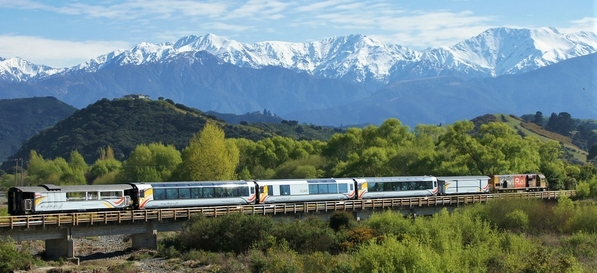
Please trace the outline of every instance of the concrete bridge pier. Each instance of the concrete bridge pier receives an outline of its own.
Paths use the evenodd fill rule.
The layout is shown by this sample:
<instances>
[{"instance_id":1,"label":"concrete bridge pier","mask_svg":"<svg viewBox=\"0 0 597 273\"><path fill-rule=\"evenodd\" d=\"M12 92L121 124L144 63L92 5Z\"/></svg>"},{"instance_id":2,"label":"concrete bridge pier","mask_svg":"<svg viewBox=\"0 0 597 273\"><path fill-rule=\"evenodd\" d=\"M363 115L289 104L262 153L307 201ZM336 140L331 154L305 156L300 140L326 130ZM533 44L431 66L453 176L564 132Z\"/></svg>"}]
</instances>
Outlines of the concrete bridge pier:
<instances>
[{"instance_id":1,"label":"concrete bridge pier","mask_svg":"<svg viewBox=\"0 0 597 273\"><path fill-rule=\"evenodd\" d=\"M45 255L46 259L53 260L57 260L63 258L78 265L79 263L79 258L75 256L75 247L70 228L64 229L64 238L54 239L49 239L45 240Z\"/></svg>"},{"instance_id":2,"label":"concrete bridge pier","mask_svg":"<svg viewBox=\"0 0 597 273\"><path fill-rule=\"evenodd\" d=\"M150 222L146 224L147 231L144 233L131 234L132 244L132 249L136 250L143 249L157 249L157 243L158 239L157 237L158 231L156 226Z\"/></svg>"}]
</instances>

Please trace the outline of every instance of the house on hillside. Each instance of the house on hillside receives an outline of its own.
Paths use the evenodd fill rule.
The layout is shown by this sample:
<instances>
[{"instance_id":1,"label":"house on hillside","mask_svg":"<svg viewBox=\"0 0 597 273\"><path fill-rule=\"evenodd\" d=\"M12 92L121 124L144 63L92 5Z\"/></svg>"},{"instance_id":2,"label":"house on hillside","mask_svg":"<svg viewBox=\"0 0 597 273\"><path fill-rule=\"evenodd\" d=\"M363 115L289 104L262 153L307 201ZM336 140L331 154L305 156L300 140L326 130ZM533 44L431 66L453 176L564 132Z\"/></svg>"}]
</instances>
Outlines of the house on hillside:
<instances>
[{"instance_id":1,"label":"house on hillside","mask_svg":"<svg viewBox=\"0 0 597 273\"><path fill-rule=\"evenodd\" d=\"M126 99L133 99L131 100L138 99L145 99L149 100L150 99L149 95L141 94L128 94L123 97Z\"/></svg>"}]
</instances>

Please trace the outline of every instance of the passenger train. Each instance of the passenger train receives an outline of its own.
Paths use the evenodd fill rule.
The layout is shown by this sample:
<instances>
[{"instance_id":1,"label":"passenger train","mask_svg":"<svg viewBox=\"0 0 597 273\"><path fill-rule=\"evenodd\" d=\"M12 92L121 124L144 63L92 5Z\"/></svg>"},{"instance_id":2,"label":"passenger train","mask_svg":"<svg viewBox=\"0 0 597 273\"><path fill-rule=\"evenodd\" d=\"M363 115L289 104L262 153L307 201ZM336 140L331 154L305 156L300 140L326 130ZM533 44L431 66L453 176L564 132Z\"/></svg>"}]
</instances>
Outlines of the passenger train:
<instances>
[{"instance_id":1,"label":"passenger train","mask_svg":"<svg viewBox=\"0 0 597 273\"><path fill-rule=\"evenodd\" d=\"M8 190L8 210L11 215L129 209L145 209L260 204L331 201L413 197L443 195L485 193L508 191L531 191L547 189L545 176L538 174L521 174L517 175L473 176L450 176L444 177L424 176L376 177L349 178L297 179L261 180L154 182L142 182L122 184L99 185L61 186L46 184L37 186L13 187Z\"/></svg>"}]
</instances>

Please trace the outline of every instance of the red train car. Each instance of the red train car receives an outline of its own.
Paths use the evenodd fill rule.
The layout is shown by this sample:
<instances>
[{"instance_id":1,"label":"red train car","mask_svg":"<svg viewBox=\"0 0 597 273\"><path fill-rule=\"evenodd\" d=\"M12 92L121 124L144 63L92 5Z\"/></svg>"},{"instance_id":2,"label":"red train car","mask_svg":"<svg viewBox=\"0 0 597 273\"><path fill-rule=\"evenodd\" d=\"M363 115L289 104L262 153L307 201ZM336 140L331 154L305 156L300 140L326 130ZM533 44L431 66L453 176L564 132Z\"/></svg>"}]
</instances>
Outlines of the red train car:
<instances>
[{"instance_id":1,"label":"red train car","mask_svg":"<svg viewBox=\"0 0 597 273\"><path fill-rule=\"evenodd\" d=\"M492 192L505 192L528 191L542 191L547 190L547 181L544 175L540 174L510 174L506 175L494 175L490 176L490 186Z\"/></svg>"}]
</instances>

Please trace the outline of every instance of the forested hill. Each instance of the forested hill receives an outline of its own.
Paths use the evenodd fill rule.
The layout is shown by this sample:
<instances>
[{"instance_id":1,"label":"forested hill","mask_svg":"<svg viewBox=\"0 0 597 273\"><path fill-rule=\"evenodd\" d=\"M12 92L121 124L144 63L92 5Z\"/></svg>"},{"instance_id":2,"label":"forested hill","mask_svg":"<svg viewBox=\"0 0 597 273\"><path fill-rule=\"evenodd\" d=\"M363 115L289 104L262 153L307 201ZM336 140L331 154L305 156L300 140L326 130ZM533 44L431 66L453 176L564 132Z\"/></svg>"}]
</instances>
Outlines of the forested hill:
<instances>
[{"instance_id":1,"label":"forested hill","mask_svg":"<svg viewBox=\"0 0 597 273\"><path fill-rule=\"evenodd\" d=\"M16 153L24 141L46 128L50 127L74 113L77 109L53 97L34 97L32 98L10 99L0 100L0 162L6 161L8 157Z\"/></svg>"},{"instance_id":2,"label":"forested hill","mask_svg":"<svg viewBox=\"0 0 597 273\"><path fill-rule=\"evenodd\" d=\"M232 125L212 115L207 114L196 109L177 104L170 100L122 99L109 100L104 98L91 105L74 113L54 126L39 133L23 143L20 149L9 158L28 158L31 150L35 150L38 154L47 159L53 159L59 157L67 159L72 151L78 150L89 165L100 156L100 149L104 149L109 146L114 150L115 157L120 160L125 160L138 144L160 143L168 145L174 145L177 149L181 150L188 145L189 141L194 134L199 133L208 121L217 123L224 131L227 138L242 138L257 140L277 135L286 136L298 139L313 139L328 140L336 130L317 126L302 125L295 121L283 121L277 124L250 124L244 121L242 125ZM10 167L9 161L5 161L1 168L5 170Z\"/></svg>"}]
</instances>

